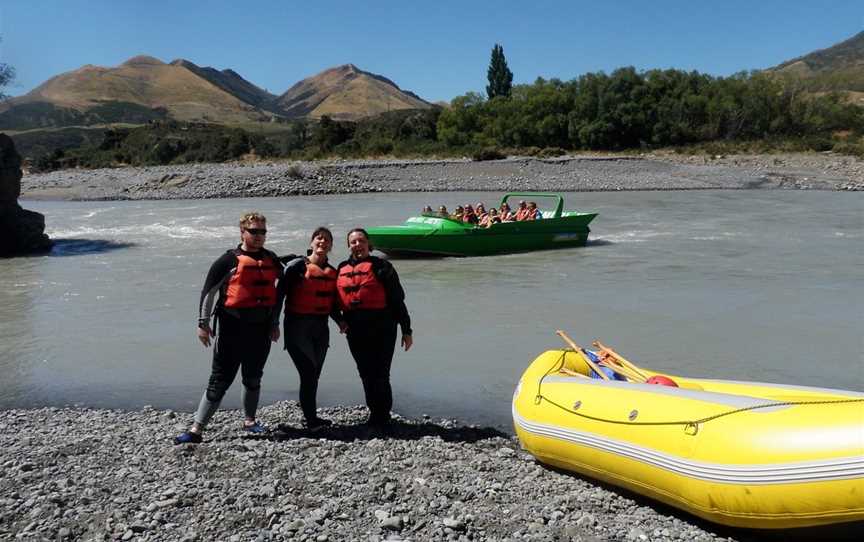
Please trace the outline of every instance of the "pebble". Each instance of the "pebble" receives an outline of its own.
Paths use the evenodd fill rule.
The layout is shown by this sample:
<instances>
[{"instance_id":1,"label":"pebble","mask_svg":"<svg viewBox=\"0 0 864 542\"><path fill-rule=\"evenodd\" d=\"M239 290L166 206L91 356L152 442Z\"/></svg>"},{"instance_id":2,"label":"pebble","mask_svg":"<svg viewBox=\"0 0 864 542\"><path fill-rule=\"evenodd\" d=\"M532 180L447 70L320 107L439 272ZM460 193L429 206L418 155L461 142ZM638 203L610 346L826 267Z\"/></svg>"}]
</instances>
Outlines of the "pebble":
<instances>
[{"instance_id":1,"label":"pebble","mask_svg":"<svg viewBox=\"0 0 864 542\"><path fill-rule=\"evenodd\" d=\"M719 155L708 158L698 155L679 155L670 151L638 155L588 154L546 159L514 157L496 161L476 162L469 160L371 160L304 162L268 162L172 165L155 167L83 170L75 169L25 175L22 180L22 197L93 200L192 199L416 191L429 192L464 191L589 191L743 189L763 188L864 191L864 160L855 157L830 154L807 153L772 155Z\"/></svg>"},{"instance_id":2,"label":"pebble","mask_svg":"<svg viewBox=\"0 0 864 542\"><path fill-rule=\"evenodd\" d=\"M219 410L208 428L206 441L180 454L170 442L178 423L156 408L129 412L80 408L0 410L0 425L15 426L17 431L0 432L0 463L54 470L24 485L17 476L0 476L0 538L41 539L200 541L207 540L250 541L411 540L518 541L686 540L755 542L760 537L747 531L714 530L711 525L682 513L671 515L669 509L568 473L547 468L527 458L515 438L496 429L472 426L450 419L405 419L397 414L391 436L372 440L358 426L366 419L366 408L351 406L320 409L335 425L310 436L302 427L299 404L285 400L260 409L261 421L285 423L288 432L276 438L249 438L235 431L242 412ZM178 412L177 419L188 424L193 414ZM122 433L123 440L99 438Z\"/></svg>"}]
</instances>

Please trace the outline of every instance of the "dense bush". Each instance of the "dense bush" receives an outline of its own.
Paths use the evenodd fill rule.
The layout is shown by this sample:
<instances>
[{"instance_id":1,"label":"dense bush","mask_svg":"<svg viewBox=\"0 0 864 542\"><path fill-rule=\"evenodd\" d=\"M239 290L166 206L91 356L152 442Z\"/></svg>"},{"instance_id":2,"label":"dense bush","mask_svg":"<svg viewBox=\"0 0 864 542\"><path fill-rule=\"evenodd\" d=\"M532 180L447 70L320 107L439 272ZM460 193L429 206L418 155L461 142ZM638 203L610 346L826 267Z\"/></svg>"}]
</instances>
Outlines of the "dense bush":
<instances>
[{"instance_id":1,"label":"dense bush","mask_svg":"<svg viewBox=\"0 0 864 542\"><path fill-rule=\"evenodd\" d=\"M483 148L473 153L472 158L475 161L483 161L500 160L506 158L506 155L505 155L497 149L493 148Z\"/></svg>"},{"instance_id":2,"label":"dense bush","mask_svg":"<svg viewBox=\"0 0 864 542\"><path fill-rule=\"evenodd\" d=\"M770 75L741 73L727 78L718 78L699 73L676 70L653 70L641 73L632 68L622 68L610 74L589 73L569 82L539 79L532 84L514 87L511 97L488 100L472 93L454 99L450 107L441 113L438 123L439 139L451 146L477 145L495 147L585 149L620 149L682 145L720 140L756 140L772 138L812 138L816 148L823 148L823 135L839 129L864 132L864 113L861 108L845 102L837 95L817 96L803 93L801 86L788 80Z\"/></svg>"},{"instance_id":3,"label":"dense bush","mask_svg":"<svg viewBox=\"0 0 864 542\"><path fill-rule=\"evenodd\" d=\"M37 102L22 104L0 113L0 129L24 130L70 126L85 126L115 123L141 124L154 120L162 120L167 118L167 110L163 108L150 108L136 103L111 101L102 103L85 111L80 111L70 108L59 107L46 102Z\"/></svg>"}]
</instances>

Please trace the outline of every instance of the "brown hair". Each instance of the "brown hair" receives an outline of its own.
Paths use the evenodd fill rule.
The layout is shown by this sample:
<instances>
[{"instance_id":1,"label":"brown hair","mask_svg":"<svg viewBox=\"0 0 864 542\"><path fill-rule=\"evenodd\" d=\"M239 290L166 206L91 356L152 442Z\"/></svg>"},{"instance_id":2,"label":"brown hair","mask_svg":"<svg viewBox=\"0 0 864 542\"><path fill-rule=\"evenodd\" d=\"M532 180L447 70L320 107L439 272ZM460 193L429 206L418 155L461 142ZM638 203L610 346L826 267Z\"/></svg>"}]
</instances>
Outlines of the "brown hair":
<instances>
[{"instance_id":1,"label":"brown hair","mask_svg":"<svg viewBox=\"0 0 864 542\"><path fill-rule=\"evenodd\" d=\"M332 245L333 240L333 236L331 231L327 227L320 226L314 230L310 238L310 244L317 237L322 234L326 236L330 241Z\"/></svg>"},{"instance_id":2,"label":"brown hair","mask_svg":"<svg viewBox=\"0 0 864 542\"><path fill-rule=\"evenodd\" d=\"M366 239L369 243L369 247L370 253L373 249L368 233L364 228L360 227L355 227L349 231L346 237L346 242L350 238L351 234L356 233L361 233Z\"/></svg>"},{"instance_id":3,"label":"brown hair","mask_svg":"<svg viewBox=\"0 0 864 542\"><path fill-rule=\"evenodd\" d=\"M264 215L259 212L255 211L251 211L243 214L240 219L239 224L240 228L244 228L248 226L254 222L260 222L266 224L267 219Z\"/></svg>"}]
</instances>

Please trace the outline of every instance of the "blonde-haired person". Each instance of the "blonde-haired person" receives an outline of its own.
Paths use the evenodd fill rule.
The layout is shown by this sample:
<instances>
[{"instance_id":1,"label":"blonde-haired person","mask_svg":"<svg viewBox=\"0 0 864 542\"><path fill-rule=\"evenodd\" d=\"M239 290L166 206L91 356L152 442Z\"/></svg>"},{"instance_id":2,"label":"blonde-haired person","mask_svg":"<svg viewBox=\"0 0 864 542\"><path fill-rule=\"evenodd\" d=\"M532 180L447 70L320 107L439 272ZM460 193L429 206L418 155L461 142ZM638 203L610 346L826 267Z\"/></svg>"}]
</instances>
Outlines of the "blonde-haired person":
<instances>
[{"instance_id":1,"label":"blonde-haired person","mask_svg":"<svg viewBox=\"0 0 864 542\"><path fill-rule=\"evenodd\" d=\"M245 418L242 427L246 432L261 433L267 431L256 419L263 369L270 351L271 343L279 339L279 328L272 325L273 315L277 300L276 283L282 268L276 255L264 248L267 230L266 216L257 212L243 214L240 220L240 244L222 255L211 265L200 296L197 336L204 347L208 347L215 336L211 373L206 390L201 398L191 428L174 439L174 444L201 443L203 431L218 408L224 395L240 369L242 376L242 399Z\"/></svg>"}]
</instances>

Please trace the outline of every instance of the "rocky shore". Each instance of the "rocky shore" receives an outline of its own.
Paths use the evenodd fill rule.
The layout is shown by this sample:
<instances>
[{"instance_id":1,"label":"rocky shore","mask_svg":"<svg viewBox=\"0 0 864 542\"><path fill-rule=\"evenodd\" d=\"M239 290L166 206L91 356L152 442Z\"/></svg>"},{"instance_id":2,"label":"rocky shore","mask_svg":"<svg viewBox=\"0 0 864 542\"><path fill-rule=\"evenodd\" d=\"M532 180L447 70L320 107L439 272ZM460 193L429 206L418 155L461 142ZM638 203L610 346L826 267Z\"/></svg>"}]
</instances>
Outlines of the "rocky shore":
<instances>
[{"instance_id":1,"label":"rocky shore","mask_svg":"<svg viewBox=\"0 0 864 542\"><path fill-rule=\"evenodd\" d=\"M26 175L22 181L22 198L91 200L188 199L416 191L595 191L642 190L757 189L806 189L856 191L864 190L864 159L828 153L710 156L677 155L671 152L639 155L586 155L544 159L513 157L504 160L477 162L466 160L372 160L316 162L247 162L88 170L70 170Z\"/></svg>"},{"instance_id":2,"label":"rocky shore","mask_svg":"<svg viewBox=\"0 0 864 542\"><path fill-rule=\"evenodd\" d=\"M335 426L312 434L301 428L297 402L281 402L261 409L260 419L274 429L269 435L255 438L239 433L240 412L219 411L201 445L172 446L170 438L186 427L191 415L145 408L132 412L75 408L0 411L0 540L246 541L429 540L641 541L650 540L789 540L790 534L724 529L616 489L542 466L520 448L517 439L493 429L470 426L451 420L397 418L391 433L383 438L365 433L360 424L365 417L365 407L325 408L323 415L335 421ZM855 537L854 531L821 531L818 538Z\"/></svg>"}]
</instances>

